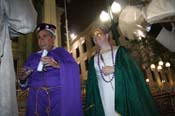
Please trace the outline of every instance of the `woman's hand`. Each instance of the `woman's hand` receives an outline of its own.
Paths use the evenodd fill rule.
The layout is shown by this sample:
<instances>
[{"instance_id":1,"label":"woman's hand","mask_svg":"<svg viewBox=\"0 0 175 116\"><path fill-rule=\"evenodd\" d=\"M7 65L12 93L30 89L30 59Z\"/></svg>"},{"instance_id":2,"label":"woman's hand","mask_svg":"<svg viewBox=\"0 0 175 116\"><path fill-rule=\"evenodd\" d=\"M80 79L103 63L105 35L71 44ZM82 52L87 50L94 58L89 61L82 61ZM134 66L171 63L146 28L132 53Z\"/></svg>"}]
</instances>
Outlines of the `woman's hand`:
<instances>
[{"instance_id":1,"label":"woman's hand","mask_svg":"<svg viewBox=\"0 0 175 116\"><path fill-rule=\"evenodd\" d=\"M114 66L104 66L103 68L102 66L102 71L104 75L108 75L113 73L114 71Z\"/></svg>"}]
</instances>

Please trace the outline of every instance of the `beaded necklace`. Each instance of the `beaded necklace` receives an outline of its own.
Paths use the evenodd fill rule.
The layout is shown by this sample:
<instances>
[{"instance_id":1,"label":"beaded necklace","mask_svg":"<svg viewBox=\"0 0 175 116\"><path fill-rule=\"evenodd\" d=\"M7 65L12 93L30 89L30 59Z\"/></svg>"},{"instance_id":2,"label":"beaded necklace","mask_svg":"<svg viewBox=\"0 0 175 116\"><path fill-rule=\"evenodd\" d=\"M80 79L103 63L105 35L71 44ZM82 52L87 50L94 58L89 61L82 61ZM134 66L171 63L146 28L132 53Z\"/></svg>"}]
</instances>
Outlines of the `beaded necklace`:
<instances>
[{"instance_id":1,"label":"beaded necklace","mask_svg":"<svg viewBox=\"0 0 175 116\"><path fill-rule=\"evenodd\" d=\"M112 77L109 81L104 78L104 75L101 68L100 67L100 55L101 57L101 61L104 63L102 64L106 64L104 62L104 58L103 60L102 54L100 54L100 48L98 52L98 57L97 61L98 67L99 68L102 79L107 83L109 83L113 80L114 76L114 72ZM110 45L111 49L112 61L114 67L114 54L112 45Z\"/></svg>"}]
</instances>

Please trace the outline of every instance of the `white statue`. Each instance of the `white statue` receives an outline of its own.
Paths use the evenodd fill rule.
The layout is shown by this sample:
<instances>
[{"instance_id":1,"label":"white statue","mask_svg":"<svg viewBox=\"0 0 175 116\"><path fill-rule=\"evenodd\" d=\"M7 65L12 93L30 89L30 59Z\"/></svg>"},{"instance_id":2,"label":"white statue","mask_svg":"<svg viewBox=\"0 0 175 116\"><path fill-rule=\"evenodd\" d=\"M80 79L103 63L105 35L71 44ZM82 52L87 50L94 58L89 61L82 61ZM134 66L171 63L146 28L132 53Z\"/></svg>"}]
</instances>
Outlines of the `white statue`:
<instances>
[{"instance_id":1,"label":"white statue","mask_svg":"<svg viewBox=\"0 0 175 116\"><path fill-rule=\"evenodd\" d=\"M37 15L35 10L30 0L0 0L0 116L18 116L17 104L16 95L16 91L15 78L16 80L15 74L13 61L12 50L11 42L10 38L15 36L19 36L21 34L25 34L33 31L35 27Z\"/></svg>"}]
</instances>

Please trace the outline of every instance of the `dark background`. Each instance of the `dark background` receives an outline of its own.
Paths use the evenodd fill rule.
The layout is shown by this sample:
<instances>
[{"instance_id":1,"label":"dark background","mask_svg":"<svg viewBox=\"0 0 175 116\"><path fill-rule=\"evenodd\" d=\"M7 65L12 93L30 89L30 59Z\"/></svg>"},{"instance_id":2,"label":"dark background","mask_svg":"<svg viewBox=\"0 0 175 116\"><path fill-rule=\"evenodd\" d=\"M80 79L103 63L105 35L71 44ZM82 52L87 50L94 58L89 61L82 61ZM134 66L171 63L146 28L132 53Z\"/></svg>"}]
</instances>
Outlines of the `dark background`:
<instances>
[{"instance_id":1,"label":"dark background","mask_svg":"<svg viewBox=\"0 0 175 116\"><path fill-rule=\"evenodd\" d=\"M99 16L100 12L106 8L106 1L104 0L67 0L67 10L68 22L69 30L72 32L78 33L80 32L88 26L95 18ZM64 10L64 0L57 0L57 5L63 8ZM63 14L62 19L62 24L65 25L64 22L65 18L64 17L65 14Z\"/></svg>"},{"instance_id":2,"label":"dark background","mask_svg":"<svg viewBox=\"0 0 175 116\"><path fill-rule=\"evenodd\" d=\"M105 10L107 5L106 4L106 0L67 0L66 7L67 5L67 13L68 25L69 33L73 33L78 34L81 32L99 16L102 10ZM63 42L62 44L63 46L66 42L66 38L65 33L66 35L65 24L65 14L64 12L61 18L61 33ZM57 6L58 6L64 9L64 0L56 0Z\"/></svg>"}]
</instances>

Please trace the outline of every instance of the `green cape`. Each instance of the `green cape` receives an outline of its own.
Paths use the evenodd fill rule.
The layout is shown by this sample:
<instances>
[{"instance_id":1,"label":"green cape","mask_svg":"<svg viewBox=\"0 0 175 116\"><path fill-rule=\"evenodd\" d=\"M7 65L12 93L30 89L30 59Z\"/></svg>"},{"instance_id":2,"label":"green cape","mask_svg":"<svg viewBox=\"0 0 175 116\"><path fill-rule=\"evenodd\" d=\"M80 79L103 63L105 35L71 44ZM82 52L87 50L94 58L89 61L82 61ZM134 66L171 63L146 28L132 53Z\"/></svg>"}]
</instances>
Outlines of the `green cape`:
<instances>
[{"instance_id":1,"label":"green cape","mask_svg":"<svg viewBox=\"0 0 175 116\"><path fill-rule=\"evenodd\" d=\"M115 70L115 110L123 116L159 116L159 114L156 107L151 94L147 85L146 84L144 77L141 71L136 63L133 59L129 54L127 50L123 47L119 47L116 55ZM88 77L86 85L86 92L85 115L88 116L105 116L103 108L99 90L98 85L96 74L94 66L94 55L90 60L89 64Z\"/></svg>"}]
</instances>

